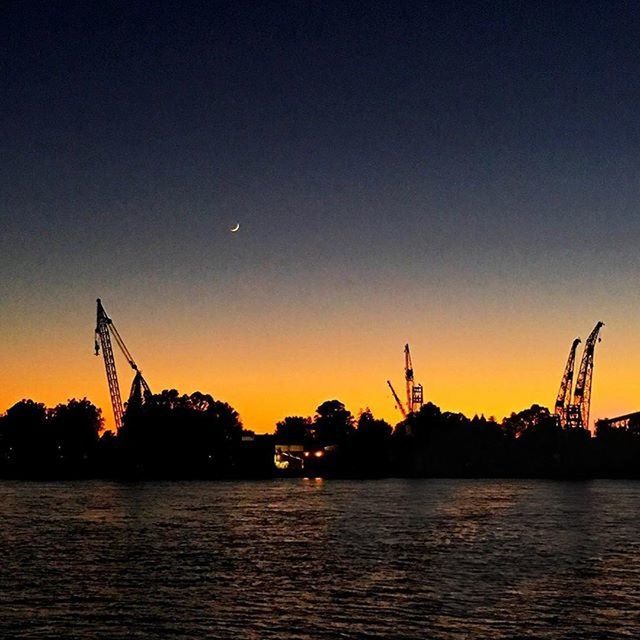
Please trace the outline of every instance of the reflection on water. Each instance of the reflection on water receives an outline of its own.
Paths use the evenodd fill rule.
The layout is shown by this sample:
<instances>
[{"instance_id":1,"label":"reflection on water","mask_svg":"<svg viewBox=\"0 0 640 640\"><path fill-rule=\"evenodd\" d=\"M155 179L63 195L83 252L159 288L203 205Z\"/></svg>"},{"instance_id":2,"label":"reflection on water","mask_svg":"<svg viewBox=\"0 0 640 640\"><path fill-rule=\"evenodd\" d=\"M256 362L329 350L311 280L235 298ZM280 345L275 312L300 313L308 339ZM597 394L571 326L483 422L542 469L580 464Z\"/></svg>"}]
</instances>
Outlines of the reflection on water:
<instances>
[{"instance_id":1,"label":"reflection on water","mask_svg":"<svg viewBox=\"0 0 640 640\"><path fill-rule=\"evenodd\" d=\"M417 638L640 638L640 482L559 483L538 481L397 480L361 482L301 480L263 482L122 484L98 483L0 483L0 638L78 637L83 638Z\"/></svg>"}]
</instances>

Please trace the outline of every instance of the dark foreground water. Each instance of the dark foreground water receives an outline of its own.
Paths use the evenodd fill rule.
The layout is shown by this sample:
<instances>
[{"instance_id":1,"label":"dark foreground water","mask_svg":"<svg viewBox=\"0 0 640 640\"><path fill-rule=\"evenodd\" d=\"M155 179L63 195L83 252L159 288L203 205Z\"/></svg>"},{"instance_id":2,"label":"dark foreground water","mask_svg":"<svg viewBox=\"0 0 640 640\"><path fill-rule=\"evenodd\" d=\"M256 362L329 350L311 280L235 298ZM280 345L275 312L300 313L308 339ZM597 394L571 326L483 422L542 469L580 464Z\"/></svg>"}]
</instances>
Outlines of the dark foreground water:
<instances>
[{"instance_id":1,"label":"dark foreground water","mask_svg":"<svg viewBox=\"0 0 640 640\"><path fill-rule=\"evenodd\" d=\"M341 481L283 480L270 482L117 484L99 482L43 484L0 483L0 638L289 638L640 638L640 482L583 482L427 480Z\"/></svg>"}]
</instances>

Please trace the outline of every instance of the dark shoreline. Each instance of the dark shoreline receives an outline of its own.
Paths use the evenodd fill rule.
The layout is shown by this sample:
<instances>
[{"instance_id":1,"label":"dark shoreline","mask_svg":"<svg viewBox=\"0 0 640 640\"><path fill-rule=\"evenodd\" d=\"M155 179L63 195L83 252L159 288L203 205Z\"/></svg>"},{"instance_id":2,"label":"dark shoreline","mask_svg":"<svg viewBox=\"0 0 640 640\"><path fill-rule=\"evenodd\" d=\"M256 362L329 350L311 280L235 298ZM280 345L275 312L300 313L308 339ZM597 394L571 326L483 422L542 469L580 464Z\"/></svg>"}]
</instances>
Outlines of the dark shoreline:
<instances>
[{"instance_id":1,"label":"dark shoreline","mask_svg":"<svg viewBox=\"0 0 640 640\"><path fill-rule=\"evenodd\" d=\"M338 399L321 403L313 417L290 416L277 424L274 434L256 434L244 428L234 408L205 394L182 395L171 389L147 398L144 403L128 405L122 428L116 433L102 431L101 411L86 399L76 400L50 408L30 400L20 401L0 417L0 478L34 480L115 479L125 481L152 480L235 480L287 477L312 477L348 479L407 478L513 479L530 478L573 481L595 479L640 479L640 423L617 428L605 420L596 424L595 437L585 428L563 426L547 408L535 405L500 421L442 411L430 402L394 426L364 410L356 419Z\"/></svg>"},{"instance_id":2,"label":"dark shoreline","mask_svg":"<svg viewBox=\"0 0 640 640\"><path fill-rule=\"evenodd\" d=\"M197 483L201 482L212 483L252 482L259 483L280 480L310 480L362 482L371 481L400 480L511 480L564 482L568 483L598 481L635 481L640 480L640 475L573 475L472 475L405 476L397 475L373 476L338 475L279 475L275 474L268 476L225 476L213 477L179 476L172 477L164 476L141 476L135 477L120 475L85 475L38 476L4 475L0 476L0 482L51 483L86 482L90 481L103 482L112 482L120 484L169 483Z\"/></svg>"}]
</instances>

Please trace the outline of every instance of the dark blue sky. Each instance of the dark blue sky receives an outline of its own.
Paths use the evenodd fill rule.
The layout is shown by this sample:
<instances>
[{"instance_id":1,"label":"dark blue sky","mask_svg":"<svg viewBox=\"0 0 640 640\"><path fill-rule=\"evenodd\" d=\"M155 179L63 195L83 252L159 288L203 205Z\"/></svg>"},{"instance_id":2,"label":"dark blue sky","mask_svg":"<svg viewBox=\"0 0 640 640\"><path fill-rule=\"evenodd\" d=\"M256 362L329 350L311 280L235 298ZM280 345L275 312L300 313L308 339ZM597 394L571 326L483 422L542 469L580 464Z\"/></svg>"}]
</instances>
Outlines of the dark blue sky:
<instances>
[{"instance_id":1,"label":"dark blue sky","mask_svg":"<svg viewBox=\"0 0 640 640\"><path fill-rule=\"evenodd\" d=\"M25 241L27 253L75 248L76 257L96 255L154 271L159 259L195 260L218 226L237 219L256 232L265 261L271 248L296 252L294 245L313 245L342 259L347 245L357 268L374 247L377 260L398 263L422 249L438 252L441 265L470 252L546 251L555 261L567 252L577 259L583 242L596 251L612 242L634 248L637 236L640 46L639 11L634 3L343 3L297 2L257 3L15 2L3 7L2 210L9 252Z\"/></svg>"},{"instance_id":2,"label":"dark blue sky","mask_svg":"<svg viewBox=\"0 0 640 640\"><path fill-rule=\"evenodd\" d=\"M388 2L65 2L4 2L0 11L1 67L0 288L5 326L35 325L44 302L63 318L99 293L108 299L130 300L161 313L189 308L218 309L254 317L277 306L302 316L310 304L347 313L362 305L388 313L404 308L407 327L422 321L427 299L471 305L480 318L494 317L493 304L568 317L628 303L638 276L640 131L640 8L632 2ZM236 220L243 226L235 237L227 231Z\"/></svg>"}]
</instances>

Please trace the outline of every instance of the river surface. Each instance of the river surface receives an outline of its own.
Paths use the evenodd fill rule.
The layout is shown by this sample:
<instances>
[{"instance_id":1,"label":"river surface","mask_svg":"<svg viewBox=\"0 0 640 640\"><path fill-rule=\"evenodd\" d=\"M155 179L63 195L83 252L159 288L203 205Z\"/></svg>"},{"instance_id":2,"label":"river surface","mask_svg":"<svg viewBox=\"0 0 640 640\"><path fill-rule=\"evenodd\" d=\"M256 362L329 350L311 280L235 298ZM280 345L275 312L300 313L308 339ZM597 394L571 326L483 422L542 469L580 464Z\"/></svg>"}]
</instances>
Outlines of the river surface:
<instances>
[{"instance_id":1,"label":"river surface","mask_svg":"<svg viewBox=\"0 0 640 640\"><path fill-rule=\"evenodd\" d=\"M223 638L276 639L347 638L483 639L519 638L640 638L640 482L612 481L581 482L437 480L332 481L291 479L259 482L164 483L124 484L97 482L51 483L0 482L0 638Z\"/></svg>"}]
</instances>

